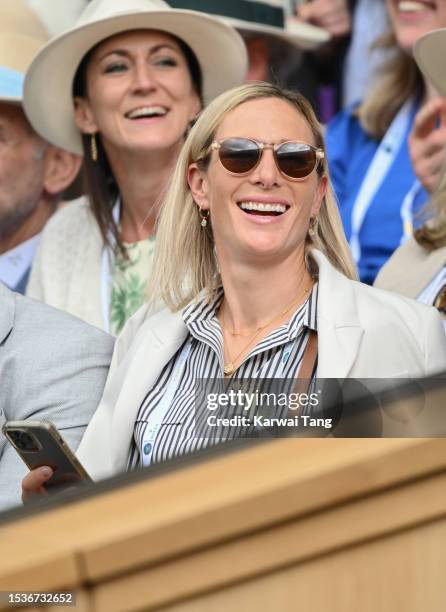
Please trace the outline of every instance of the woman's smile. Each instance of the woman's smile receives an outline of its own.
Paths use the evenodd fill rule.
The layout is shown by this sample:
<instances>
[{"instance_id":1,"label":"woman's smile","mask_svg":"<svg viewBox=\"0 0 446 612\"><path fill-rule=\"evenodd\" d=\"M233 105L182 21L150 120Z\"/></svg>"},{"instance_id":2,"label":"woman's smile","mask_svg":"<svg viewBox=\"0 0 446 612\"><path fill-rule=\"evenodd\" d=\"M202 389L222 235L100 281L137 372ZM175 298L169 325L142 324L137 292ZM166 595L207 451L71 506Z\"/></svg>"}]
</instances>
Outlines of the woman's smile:
<instances>
[{"instance_id":1,"label":"woman's smile","mask_svg":"<svg viewBox=\"0 0 446 612\"><path fill-rule=\"evenodd\" d=\"M215 243L220 262L248 256L257 259L260 264L270 257L286 257L291 253L303 249L311 218L317 214L325 192L325 179L319 176L316 165L305 174L305 158L299 148L280 150L282 145L297 143L315 148L314 135L305 120L288 102L274 98L265 98L245 102L227 114L215 134L214 142L220 145L211 147L209 164L206 173L202 175L204 198L200 200L200 209L209 211ZM263 144L260 157L251 156L252 143ZM302 167L304 171L301 177L293 176Z\"/></svg>"},{"instance_id":2,"label":"woman's smile","mask_svg":"<svg viewBox=\"0 0 446 612\"><path fill-rule=\"evenodd\" d=\"M135 31L116 35L100 44L93 54L87 70L87 98L78 101L80 118L88 118L80 124L87 132L98 132L109 156L125 149L138 150L142 153L173 148L182 141L189 122L200 110L200 102L191 79L186 59L179 45L171 35L155 31Z\"/></svg>"},{"instance_id":3,"label":"woman's smile","mask_svg":"<svg viewBox=\"0 0 446 612\"><path fill-rule=\"evenodd\" d=\"M446 2L443 0L387 0L389 15L400 47L405 51L411 53L413 46L420 37L430 31L437 28L446 27Z\"/></svg>"},{"instance_id":4,"label":"woman's smile","mask_svg":"<svg viewBox=\"0 0 446 612\"><path fill-rule=\"evenodd\" d=\"M153 104L150 105L142 106L133 109L125 113L125 118L134 122L140 123L144 122L144 123L156 120L165 118L169 112L169 109L164 106Z\"/></svg>"},{"instance_id":5,"label":"woman's smile","mask_svg":"<svg viewBox=\"0 0 446 612\"><path fill-rule=\"evenodd\" d=\"M249 195L237 202L237 205L243 214L249 217L251 221L262 224L279 222L279 218L284 216L286 212L290 209L291 205L288 201L274 196L256 195Z\"/></svg>"}]
</instances>

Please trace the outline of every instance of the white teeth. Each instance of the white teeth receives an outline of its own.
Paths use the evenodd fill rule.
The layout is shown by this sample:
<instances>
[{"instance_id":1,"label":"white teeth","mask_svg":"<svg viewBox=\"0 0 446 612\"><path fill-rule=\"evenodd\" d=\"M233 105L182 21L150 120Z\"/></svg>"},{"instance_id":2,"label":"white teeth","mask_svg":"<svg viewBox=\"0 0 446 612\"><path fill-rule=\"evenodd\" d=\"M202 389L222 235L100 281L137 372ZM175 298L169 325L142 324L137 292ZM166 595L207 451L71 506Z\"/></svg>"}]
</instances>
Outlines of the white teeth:
<instances>
[{"instance_id":1,"label":"white teeth","mask_svg":"<svg viewBox=\"0 0 446 612\"><path fill-rule=\"evenodd\" d=\"M159 106L148 106L146 107L142 107L134 110L126 114L126 117L132 119L141 117L164 116L167 112L166 108Z\"/></svg>"},{"instance_id":2,"label":"white teeth","mask_svg":"<svg viewBox=\"0 0 446 612\"><path fill-rule=\"evenodd\" d=\"M286 206L282 204L269 204L259 203L251 201L248 201L240 203L240 207L244 210L253 210L265 212L275 212L282 213L286 212Z\"/></svg>"},{"instance_id":3,"label":"white teeth","mask_svg":"<svg viewBox=\"0 0 446 612\"><path fill-rule=\"evenodd\" d=\"M419 12L425 10L428 8L425 4L414 1L402 1L398 3L398 7L399 11L404 12Z\"/></svg>"}]
</instances>

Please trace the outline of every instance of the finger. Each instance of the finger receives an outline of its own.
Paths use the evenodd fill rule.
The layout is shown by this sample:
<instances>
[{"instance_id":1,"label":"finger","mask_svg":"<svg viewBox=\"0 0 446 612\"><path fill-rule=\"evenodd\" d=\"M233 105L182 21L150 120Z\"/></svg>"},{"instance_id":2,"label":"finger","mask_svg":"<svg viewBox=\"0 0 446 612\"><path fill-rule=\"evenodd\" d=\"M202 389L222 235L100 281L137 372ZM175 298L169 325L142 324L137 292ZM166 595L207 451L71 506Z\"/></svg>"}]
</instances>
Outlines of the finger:
<instances>
[{"instance_id":1,"label":"finger","mask_svg":"<svg viewBox=\"0 0 446 612\"><path fill-rule=\"evenodd\" d=\"M443 128L435 129L426 137L422 138L411 135L409 139L409 144L411 157L415 160L420 158L429 157L435 154L439 151L444 151L446 144L446 127Z\"/></svg>"},{"instance_id":2,"label":"finger","mask_svg":"<svg viewBox=\"0 0 446 612\"><path fill-rule=\"evenodd\" d=\"M417 177L427 191L431 193L436 189L445 170L445 163L446 159L445 150L439 152L435 155L428 159L423 160L423 162L416 166L414 168Z\"/></svg>"},{"instance_id":3,"label":"finger","mask_svg":"<svg viewBox=\"0 0 446 612\"><path fill-rule=\"evenodd\" d=\"M422 183L424 188L428 193L428 194L432 194L437 190L441 180L442 174L441 172L437 172L433 174L426 177L426 182Z\"/></svg>"},{"instance_id":4,"label":"finger","mask_svg":"<svg viewBox=\"0 0 446 612\"><path fill-rule=\"evenodd\" d=\"M436 176L442 172L445 164L446 158L446 152L443 150L434 155L427 161L426 166L426 174L432 176Z\"/></svg>"},{"instance_id":5,"label":"finger","mask_svg":"<svg viewBox=\"0 0 446 612\"><path fill-rule=\"evenodd\" d=\"M313 1L299 6L297 9L297 13L300 17L304 16L309 19L323 20L328 19L334 19L344 17L350 18L350 12L344 0L340 0L339 2L333 2L333 0L313 0Z\"/></svg>"},{"instance_id":6,"label":"finger","mask_svg":"<svg viewBox=\"0 0 446 612\"><path fill-rule=\"evenodd\" d=\"M423 176L426 172L430 172L432 165L436 163L436 160L441 159L445 157L445 147L441 147L434 150L435 151L430 151L429 155L425 154L420 154L419 152L415 154L411 154L411 159L414 170L418 177Z\"/></svg>"},{"instance_id":7,"label":"finger","mask_svg":"<svg viewBox=\"0 0 446 612\"><path fill-rule=\"evenodd\" d=\"M302 20L308 22L312 20L315 14L314 7L312 3L308 3L310 4L304 4L297 7L296 11L296 15Z\"/></svg>"},{"instance_id":8,"label":"finger","mask_svg":"<svg viewBox=\"0 0 446 612\"><path fill-rule=\"evenodd\" d=\"M22 500L25 502L37 495L47 495L48 491L43 487L44 483L48 481L53 474L53 470L47 466L37 468L29 472L22 481Z\"/></svg>"},{"instance_id":9,"label":"finger","mask_svg":"<svg viewBox=\"0 0 446 612\"><path fill-rule=\"evenodd\" d=\"M445 161L445 152L440 150L437 154L425 159L421 162L418 165L415 169L418 177L419 174L419 178L424 178L436 173L440 171Z\"/></svg>"},{"instance_id":10,"label":"finger","mask_svg":"<svg viewBox=\"0 0 446 612\"><path fill-rule=\"evenodd\" d=\"M337 37L344 36L351 31L351 22L348 18L344 17L336 17L334 18L326 19L319 22L320 27L322 27L330 32L333 36Z\"/></svg>"},{"instance_id":11,"label":"finger","mask_svg":"<svg viewBox=\"0 0 446 612\"><path fill-rule=\"evenodd\" d=\"M424 138L436 128L438 122L441 118L442 114L446 115L446 100L437 98L429 101L419 110L415 118L412 133L415 137Z\"/></svg>"},{"instance_id":12,"label":"finger","mask_svg":"<svg viewBox=\"0 0 446 612\"><path fill-rule=\"evenodd\" d=\"M440 107L439 113L440 119L442 125L446 126L446 98L441 98L439 103Z\"/></svg>"}]
</instances>

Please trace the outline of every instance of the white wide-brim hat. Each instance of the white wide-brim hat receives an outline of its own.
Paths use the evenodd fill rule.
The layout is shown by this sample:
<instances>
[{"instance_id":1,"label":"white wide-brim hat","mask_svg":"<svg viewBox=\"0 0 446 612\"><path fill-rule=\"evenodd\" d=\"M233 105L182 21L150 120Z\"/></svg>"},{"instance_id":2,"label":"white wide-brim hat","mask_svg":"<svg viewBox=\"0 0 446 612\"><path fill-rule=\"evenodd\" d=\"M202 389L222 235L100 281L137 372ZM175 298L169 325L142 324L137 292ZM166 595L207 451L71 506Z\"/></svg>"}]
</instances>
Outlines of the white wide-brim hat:
<instances>
[{"instance_id":1,"label":"white wide-brim hat","mask_svg":"<svg viewBox=\"0 0 446 612\"><path fill-rule=\"evenodd\" d=\"M446 66L445 62L446 54L446 28L434 30L421 37L416 43L414 49L414 57L420 69L429 81L432 83L439 94L446 96Z\"/></svg>"},{"instance_id":2,"label":"white wide-brim hat","mask_svg":"<svg viewBox=\"0 0 446 612\"><path fill-rule=\"evenodd\" d=\"M52 37L60 34L69 28L73 26L88 3L88 0L27 0L28 5L33 9L47 28Z\"/></svg>"},{"instance_id":3,"label":"white wide-brim hat","mask_svg":"<svg viewBox=\"0 0 446 612\"><path fill-rule=\"evenodd\" d=\"M331 37L330 33L325 29L302 22L292 17L286 16L283 0L266 1L246 0L229 1L225 0L168 0L169 4L175 8L188 9L200 11L217 16L223 21L236 29L260 35L266 35L302 50L309 50L314 49L329 41Z\"/></svg>"},{"instance_id":4,"label":"white wide-brim hat","mask_svg":"<svg viewBox=\"0 0 446 612\"><path fill-rule=\"evenodd\" d=\"M0 4L0 31L5 32L15 33L47 41L49 37L49 32L35 11L30 8L26 0L13 0L7 1L3 0Z\"/></svg>"},{"instance_id":5,"label":"white wide-brim hat","mask_svg":"<svg viewBox=\"0 0 446 612\"><path fill-rule=\"evenodd\" d=\"M0 102L22 104L24 75L36 54L48 41L49 35L39 18L27 5L23 0L14 0L14 2L2 3L0 7Z\"/></svg>"},{"instance_id":6,"label":"white wide-brim hat","mask_svg":"<svg viewBox=\"0 0 446 612\"><path fill-rule=\"evenodd\" d=\"M248 63L247 53L242 38L235 30L214 18L189 10L174 10L161 0L93 0L82 13L75 26L49 42L39 53L32 63L25 78L23 103L25 111L33 127L43 138L56 145L79 155L83 154L81 133L75 123L72 91L73 81L79 65L85 54L97 44L111 36L125 31L146 29L159 30L178 37L188 45L196 56L201 69L203 84L203 98L205 104L223 92L244 82L246 76Z\"/></svg>"},{"instance_id":7,"label":"white wide-brim hat","mask_svg":"<svg viewBox=\"0 0 446 612\"><path fill-rule=\"evenodd\" d=\"M0 102L12 103L21 105L23 98L23 87L26 70L38 52L45 44L46 40L38 39L25 35L19 34L15 32L0 32Z\"/></svg>"}]
</instances>

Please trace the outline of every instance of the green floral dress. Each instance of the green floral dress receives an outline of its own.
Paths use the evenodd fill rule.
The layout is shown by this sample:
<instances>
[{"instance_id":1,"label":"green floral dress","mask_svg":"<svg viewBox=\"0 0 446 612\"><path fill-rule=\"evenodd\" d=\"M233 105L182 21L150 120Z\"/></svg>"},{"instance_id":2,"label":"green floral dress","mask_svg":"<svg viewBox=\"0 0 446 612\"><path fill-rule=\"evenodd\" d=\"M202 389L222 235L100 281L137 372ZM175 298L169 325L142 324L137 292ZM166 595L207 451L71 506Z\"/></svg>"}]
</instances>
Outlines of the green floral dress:
<instances>
[{"instance_id":1,"label":"green floral dress","mask_svg":"<svg viewBox=\"0 0 446 612\"><path fill-rule=\"evenodd\" d=\"M152 236L147 239L131 244L125 244L127 251L128 259L124 258L119 252L115 252L112 274L112 280L110 307L110 332L115 336L119 334L125 323L147 299L147 285L152 266L155 242L155 238Z\"/></svg>"}]
</instances>

